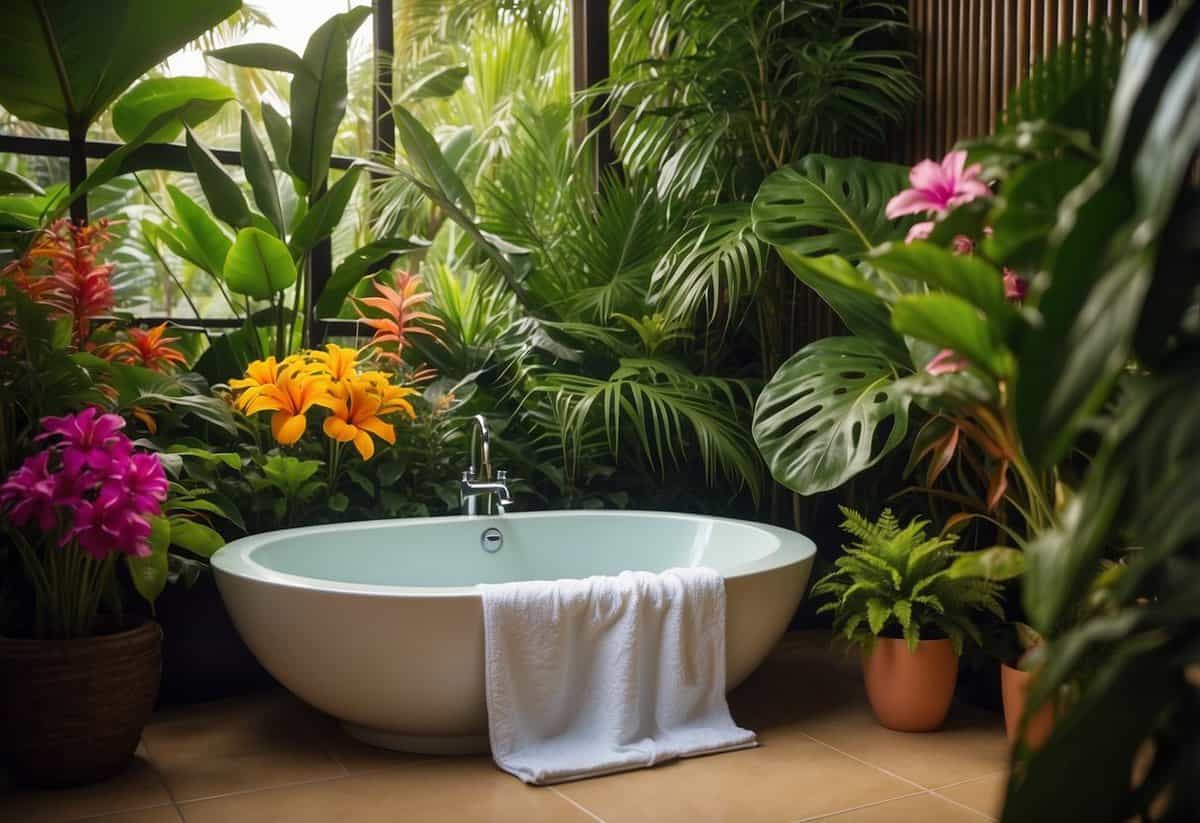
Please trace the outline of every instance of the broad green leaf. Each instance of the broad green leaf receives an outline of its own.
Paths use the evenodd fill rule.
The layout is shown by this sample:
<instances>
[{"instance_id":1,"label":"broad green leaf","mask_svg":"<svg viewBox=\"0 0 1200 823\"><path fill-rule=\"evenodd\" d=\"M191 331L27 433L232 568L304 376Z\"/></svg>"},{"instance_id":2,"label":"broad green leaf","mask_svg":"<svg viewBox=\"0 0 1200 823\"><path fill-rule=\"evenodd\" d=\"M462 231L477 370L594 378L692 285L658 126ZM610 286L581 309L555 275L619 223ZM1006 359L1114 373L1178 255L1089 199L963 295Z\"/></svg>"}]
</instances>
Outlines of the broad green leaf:
<instances>
[{"instance_id":1,"label":"broad green leaf","mask_svg":"<svg viewBox=\"0 0 1200 823\"><path fill-rule=\"evenodd\" d=\"M891 361L867 341L853 336L820 340L808 345L782 365L761 392L754 412L753 435L774 479L800 495L832 490L872 465L904 441L908 424L910 400Z\"/></svg>"},{"instance_id":2,"label":"broad green leaf","mask_svg":"<svg viewBox=\"0 0 1200 823\"><path fill-rule=\"evenodd\" d=\"M892 328L890 307L878 293L879 289L861 271L840 256L808 257L798 254L787 248L780 248L780 255L796 276L819 295L839 317L851 331L873 344L886 356L907 368L911 368L911 359L904 341Z\"/></svg>"},{"instance_id":3,"label":"broad green leaf","mask_svg":"<svg viewBox=\"0 0 1200 823\"><path fill-rule=\"evenodd\" d=\"M1013 367L1011 354L995 336L993 330L979 310L963 299L950 294L933 293L922 295L903 296L894 303L892 317L893 327L899 332L954 351L994 377L1001 378L1011 375Z\"/></svg>"},{"instance_id":4,"label":"broad green leaf","mask_svg":"<svg viewBox=\"0 0 1200 823\"><path fill-rule=\"evenodd\" d=\"M170 519L170 543L202 557L209 557L226 543L219 533L208 527L179 516L175 516Z\"/></svg>"},{"instance_id":5,"label":"broad green leaf","mask_svg":"<svg viewBox=\"0 0 1200 823\"><path fill-rule=\"evenodd\" d=\"M991 263L972 255L957 255L932 243L916 242L910 244L889 244L870 257L871 265L880 271L930 285L939 290L958 296L979 309L999 323L1009 323L1015 312L1005 299L1003 273Z\"/></svg>"},{"instance_id":6,"label":"broad green leaf","mask_svg":"<svg viewBox=\"0 0 1200 823\"><path fill-rule=\"evenodd\" d=\"M910 221L892 222L885 215L887 201L907 186L908 169L904 166L874 162L859 158L836 158L815 154L803 157L793 165L774 173L764 181L755 198L752 209L755 231L764 241L802 256L840 255L856 263L874 247L886 241L902 238Z\"/></svg>"},{"instance_id":7,"label":"broad green leaf","mask_svg":"<svg viewBox=\"0 0 1200 823\"><path fill-rule=\"evenodd\" d=\"M295 283L297 276L296 266L287 247L283 242L263 231L255 228L246 228L241 230L229 251L224 264L224 276L230 290L236 293L262 300L271 299L275 293L286 289Z\"/></svg>"},{"instance_id":8,"label":"broad green leaf","mask_svg":"<svg viewBox=\"0 0 1200 823\"><path fill-rule=\"evenodd\" d=\"M218 224L209 216L208 212L180 190L168 185L168 194L174 207L179 231L175 235L183 244L188 253L184 255L215 276L221 277L232 242Z\"/></svg>"},{"instance_id":9,"label":"broad green leaf","mask_svg":"<svg viewBox=\"0 0 1200 823\"><path fill-rule=\"evenodd\" d=\"M168 549L171 537L171 524L165 517L153 516L148 519L151 530L149 539L150 555L145 557L126 556L125 560L132 584L145 601L152 604L166 586L168 566Z\"/></svg>"},{"instance_id":10,"label":"broad green leaf","mask_svg":"<svg viewBox=\"0 0 1200 823\"><path fill-rule=\"evenodd\" d=\"M208 51L204 54L230 64L244 67L280 71L295 74L308 71L307 67L300 56L280 45L268 43L246 43Z\"/></svg>"},{"instance_id":11,"label":"broad green leaf","mask_svg":"<svg viewBox=\"0 0 1200 823\"><path fill-rule=\"evenodd\" d=\"M16 173L0 170L0 195L44 195L45 191L34 182Z\"/></svg>"},{"instance_id":12,"label":"broad green leaf","mask_svg":"<svg viewBox=\"0 0 1200 823\"><path fill-rule=\"evenodd\" d=\"M455 206L472 215L475 209L474 201L462 180L447 161L436 141L420 122L401 106L393 106L398 135L409 163L425 184L435 189Z\"/></svg>"},{"instance_id":13,"label":"broad green leaf","mask_svg":"<svg viewBox=\"0 0 1200 823\"><path fill-rule=\"evenodd\" d=\"M252 125L248 114L243 110L241 114L241 155L246 178L250 185L257 205L275 230L278 237L284 238L286 227L276 182L269 158Z\"/></svg>"},{"instance_id":14,"label":"broad green leaf","mask_svg":"<svg viewBox=\"0 0 1200 823\"><path fill-rule=\"evenodd\" d=\"M993 548L962 554L955 558L949 569L949 577L955 579L965 579L976 578L997 581L1009 580L1021 576L1025 571L1025 555L1021 550L1007 547L993 547Z\"/></svg>"},{"instance_id":15,"label":"broad green leaf","mask_svg":"<svg viewBox=\"0 0 1200 823\"><path fill-rule=\"evenodd\" d=\"M362 166L355 165L346 171L336 183L316 201L300 220L292 234L288 244L297 257L308 251L318 242L330 235L341 219L350 200L355 186L362 171Z\"/></svg>"},{"instance_id":16,"label":"broad green leaf","mask_svg":"<svg viewBox=\"0 0 1200 823\"><path fill-rule=\"evenodd\" d=\"M195 447L173 445L168 448L168 453L194 457L209 462L218 462L223 463L236 472L242 468L242 458L235 453L227 452L215 452Z\"/></svg>"},{"instance_id":17,"label":"broad green leaf","mask_svg":"<svg viewBox=\"0 0 1200 823\"><path fill-rule=\"evenodd\" d=\"M393 238L373 242L356 250L347 256L335 270L315 306L316 315L320 318L330 318L339 316L346 297L378 261L391 254L402 253L427 248L428 242Z\"/></svg>"},{"instance_id":18,"label":"broad green leaf","mask_svg":"<svg viewBox=\"0 0 1200 823\"><path fill-rule=\"evenodd\" d=\"M0 29L0 105L17 118L64 130L72 124L91 125L110 104L136 80L241 7L239 0L115 0L82 3L75 0L27 0L5 4L3 25ZM54 56L60 57L66 88L61 83Z\"/></svg>"},{"instance_id":19,"label":"broad green leaf","mask_svg":"<svg viewBox=\"0 0 1200 823\"><path fill-rule=\"evenodd\" d=\"M309 192L317 192L325 182L337 130L345 113L347 96L347 52L350 38L371 12L370 7L360 6L332 17L312 33L304 52L303 61L310 71L294 73L290 90L291 119L293 123L289 162L292 172L305 183Z\"/></svg>"},{"instance_id":20,"label":"broad green leaf","mask_svg":"<svg viewBox=\"0 0 1200 823\"><path fill-rule=\"evenodd\" d=\"M196 174L213 214L219 219L236 229L246 227L250 222L250 212L240 187L207 148L198 142L189 128L186 137L187 151L192 167Z\"/></svg>"},{"instance_id":21,"label":"broad green leaf","mask_svg":"<svg viewBox=\"0 0 1200 823\"><path fill-rule=\"evenodd\" d=\"M144 80L119 98L111 110L113 127L122 139L128 141L138 136L150 122L165 112L177 110L189 103L185 116L174 120L146 138L146 142L156 143L171 142L180 136L184 126L195 126L212 116L227 102L235 99L233 91L218 81L205 77L154 77Z\"/></svg>"},{"instance_id":22,"label":"broad green leaf","mask_svg":"<svg viewBox=\"0 0 1200 823\"><path fill-rule=\"evenodd\" d=\"M291 141L291 127L287 120L268 103L264 100L260 103L261 114L272 148L276 167L281 171L288 174L293 174L289 161Z\"/></svg>"},{"instance_id":23,"label":"broad green leaf","mask_svg":"<svg viewBox=\"0 0 1200 823\"><path fill-rule=\"evenodd\" d=\"M461 65L440 68L418 79L407 87L395 100L399 103L409 103L431 98L443 98L452 96L461 88L469 70L467 66Z\"/></svg>"}]
</instances>

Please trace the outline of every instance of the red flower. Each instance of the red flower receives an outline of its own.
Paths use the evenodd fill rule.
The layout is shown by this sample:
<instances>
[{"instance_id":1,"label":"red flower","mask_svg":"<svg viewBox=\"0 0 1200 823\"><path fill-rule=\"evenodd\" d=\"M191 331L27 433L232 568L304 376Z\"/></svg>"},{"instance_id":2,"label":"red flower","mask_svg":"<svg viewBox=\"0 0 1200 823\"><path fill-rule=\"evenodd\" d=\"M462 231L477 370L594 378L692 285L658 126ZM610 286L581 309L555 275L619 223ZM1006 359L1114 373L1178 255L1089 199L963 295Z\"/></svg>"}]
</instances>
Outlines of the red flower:
<instances>
[{"instance_id":1,"label":"red flower","mask_svg":"<svg viewBox=\"0 0 1200 823\"><path fill-rule=\"evenodd\" d=\"M410 335L423 334L437 339L436 332L416 324L419 320L439 327L441 323L437 316L418 310L432 295L428 292L420 292L421 277L408 272L398 272L395 277L394 288L377 282L372 284L381 297L355 298L360 317L364 323L376 330L370 343L381 347L385 344L395 344L395 352L382 352L389 358L399 360ZM371 317L362 312L363 305L383 313L385 317Z\"/></svg>"}]
</instances>

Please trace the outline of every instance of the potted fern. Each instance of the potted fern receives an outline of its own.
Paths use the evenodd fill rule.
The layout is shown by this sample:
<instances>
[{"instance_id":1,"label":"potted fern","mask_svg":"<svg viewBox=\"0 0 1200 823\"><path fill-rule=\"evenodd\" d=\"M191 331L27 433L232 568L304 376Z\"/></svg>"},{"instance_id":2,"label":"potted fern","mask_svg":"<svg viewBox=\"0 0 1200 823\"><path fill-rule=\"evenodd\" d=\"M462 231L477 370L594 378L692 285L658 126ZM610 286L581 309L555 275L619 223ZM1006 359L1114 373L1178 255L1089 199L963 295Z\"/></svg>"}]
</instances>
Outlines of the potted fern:
<instances>
[{"instance_id":1,"label":"potted fern","mask_svg":"<svg viewBox=\"0 0 1200 823\"><path fill-rule=\"evenodd\" d=\"M818 612L834 612L834 631L862 649L864 679L872 709L882 726L899 731L932 731L943 723L952 699L962 647L967 638L979 643L980 635L973 618L982 611L1004 619L997 580L1015 577L1022 569L1022 555L1017 549L995 548L969 553L955 551L956 535L927 535L928 521L917 518L903 528L889 508L873 523L851 509L840 507L845 519L842 529L855 538L835 564L835 570L814 584L813 595L830 597Z\"/></svg>"}]
</instances>

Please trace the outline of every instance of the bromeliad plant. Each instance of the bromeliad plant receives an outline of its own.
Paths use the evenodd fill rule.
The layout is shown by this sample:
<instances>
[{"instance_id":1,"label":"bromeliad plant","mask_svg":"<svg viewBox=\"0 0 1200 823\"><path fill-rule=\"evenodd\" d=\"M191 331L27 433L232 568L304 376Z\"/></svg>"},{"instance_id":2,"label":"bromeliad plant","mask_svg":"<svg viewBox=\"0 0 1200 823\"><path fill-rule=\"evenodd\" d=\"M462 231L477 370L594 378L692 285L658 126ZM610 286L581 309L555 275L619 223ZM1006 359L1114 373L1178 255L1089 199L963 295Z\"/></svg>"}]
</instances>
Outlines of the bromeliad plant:
<instances>
[{"instance_id":1,"label":"bromeliad plant","mask_svg":"<svg viewBox=\"0 0 1200 823\"><path fill-rule=\"evenodd\" d=\"M43 418L37 440L43 447L9 475L0 490L0 503L10 523L9 531L36 596L34 637L60 639L86 637L95 630L102 600L115 592L116 559L123 558L135 582L142 580L156 555L164 559L170 528L162 514L169 484L158 455L139 450L123 431L125 420L90 407L73 415Z\"/></svg>"},{"instance_id":2,"label":"bromeliad plant","mask_svg":"<svg viewBox=\"0 0 1200 823\"><path fill-rule=\"evenodd\" d=\"M869 651L878 636L902 637L913 653L922 638L949 637L957 654L961 654L965 640L982 641L974 616L983 611L1003 618L998 581L1018 575L1023 564L1019 550L1000 548L968 553L953 550L958 536L928 536L928 520L916 519L903 527L888 508L874 524L852 509L842 507L844 531L856 539L835 562L836 569L814 584L812 595L831 598L818 611L834 613L834 631L846 640Z\"/></svg>"}]
</instances>

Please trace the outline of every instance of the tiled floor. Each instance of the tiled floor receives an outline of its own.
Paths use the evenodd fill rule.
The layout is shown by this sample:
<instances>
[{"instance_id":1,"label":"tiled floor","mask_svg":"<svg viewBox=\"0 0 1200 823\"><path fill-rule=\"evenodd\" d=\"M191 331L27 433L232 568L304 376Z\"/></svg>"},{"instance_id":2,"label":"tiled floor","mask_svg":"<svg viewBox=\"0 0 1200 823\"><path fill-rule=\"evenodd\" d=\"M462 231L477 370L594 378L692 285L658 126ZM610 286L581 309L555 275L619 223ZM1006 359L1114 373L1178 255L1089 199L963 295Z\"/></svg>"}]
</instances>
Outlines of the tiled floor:
<instances>
[{"instance_id":1,"label":"tiled floor","mask_svg":"<svg viewBox=\"0 0 1200 823\"><path fill-rule=\"evenodd\" d=\"M545 788L530 788L495 768L487 757L437 758L400 755L360 745L343 735L335 723L281 691L161 712L146 730L136 763L120 777L98 785L51 793L7 791L0 784L0 823L63 823L86 820L96 823L312 823L424 821L621 822L730 821L741 823L828 820L837 823L978 823L997 814L1003 791L1006 747L1000 718L956 704L944 731L916 736L883 730L871 717L855 665L828 650L825 634L791 634L759 671L730 698L736 720L760 733L760 748L668 764L658 768Z\"/></svg>"}]
</instances>

